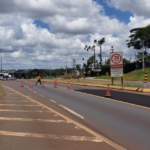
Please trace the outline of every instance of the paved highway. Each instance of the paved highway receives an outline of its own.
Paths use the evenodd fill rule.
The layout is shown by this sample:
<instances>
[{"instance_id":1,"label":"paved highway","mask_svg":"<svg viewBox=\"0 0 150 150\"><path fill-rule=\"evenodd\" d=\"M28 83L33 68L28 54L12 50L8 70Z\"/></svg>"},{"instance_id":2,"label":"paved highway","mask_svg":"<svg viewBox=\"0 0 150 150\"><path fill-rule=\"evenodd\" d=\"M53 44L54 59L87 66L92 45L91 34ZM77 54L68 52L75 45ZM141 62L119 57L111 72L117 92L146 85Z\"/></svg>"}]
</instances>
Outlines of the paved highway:
<instances>
[{"instance_id":1,"label":"paved highway","mask_svg":"<svg viewBox=\"0 0 150 150\"><path fill-rule=\"evenodd\" d=\"M104 98L74 91L58 88L53 88L53 85L45 85L45 88L43 88L39 85L35 85L31 88L29 88L29 82L27 81L24 82L25 87L22 88L20 87L21 83L20 81L12 81L8 82L3 82L3 84L16 90L21 93L25 94L25 95L30 97L35 98L34 94L39 97L41 102L47 105L51 102L44 101L44 98L52 99L53 103L57 106L61 107L69 112L65 114L73 114L80 118L78 121L87 126L94 131L102 135L113 142L118 144L127 149L132 150L149 150L150 148L149 142L150 136L150 111L148 108L132 105L114 100ZM137 94L133 94L129 97L136 100ZM144 98L150 96L146 95L140 95ZM121 96L121 92L117 92L117 94ZM85 87L81 87L82 90L87 88ZM130 92L125 95L131 94ZM103 89L99 89L100 92Z\"/></svg>"}]
</instances>

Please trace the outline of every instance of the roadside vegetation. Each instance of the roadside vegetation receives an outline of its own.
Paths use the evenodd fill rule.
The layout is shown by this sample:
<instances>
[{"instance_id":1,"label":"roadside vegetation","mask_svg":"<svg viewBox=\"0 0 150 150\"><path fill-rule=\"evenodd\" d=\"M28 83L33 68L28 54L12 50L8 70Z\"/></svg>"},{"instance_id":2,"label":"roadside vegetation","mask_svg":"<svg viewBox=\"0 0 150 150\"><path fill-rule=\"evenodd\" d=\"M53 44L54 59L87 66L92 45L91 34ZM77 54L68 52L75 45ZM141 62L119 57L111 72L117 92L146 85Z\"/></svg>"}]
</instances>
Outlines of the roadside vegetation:
<instances>
[{"instance_id":1,"label":"roadside vegetation","mask_svg":"<svg viewBox=\"0 0 150 150\"><path fill-rule=\"evenodd\" d=\"M117 86L126 87L131 87L140 88L141 86L134 85L130 85L125 83L122 85L121 84L119 81L115 81L113 85L111 83L111 81L107 81L95 80L85 80L84 78L80 78L78 82L78 79L73 79L73 83L79 83L88 84L103 85L108 85L108 84L112 86ZM59 83L60 82L66 82L66 83L70 82L70 85L72 83L71 80L71 78L66 79L62 78L51 78L52 79L48 78L50 79L41 79L45 81L49 81L53 82L57 79Z\"/></svg>"},{"instance_id":2,"label":"roadside vegetation","mask_svg":"<svg viewBox=\"0 0 150 150\"><path fill-rule=\"evenodd\" d=\"M135 70L131 72L124 74L123 78L125 82L126 81L143 81L144 79L144 74L142 69L138 69L136 70ZM109 76L103 75L95 78L96 79L107 79L111 80L111 77ZM148 73L148 81L150 81L150 68L145 68L145 72ZM116 78L112 78L115 80L120 80L120 77L114 77ZM132 73L132 77L129 76L129 73Z\"/></svg>"}]
</instances>

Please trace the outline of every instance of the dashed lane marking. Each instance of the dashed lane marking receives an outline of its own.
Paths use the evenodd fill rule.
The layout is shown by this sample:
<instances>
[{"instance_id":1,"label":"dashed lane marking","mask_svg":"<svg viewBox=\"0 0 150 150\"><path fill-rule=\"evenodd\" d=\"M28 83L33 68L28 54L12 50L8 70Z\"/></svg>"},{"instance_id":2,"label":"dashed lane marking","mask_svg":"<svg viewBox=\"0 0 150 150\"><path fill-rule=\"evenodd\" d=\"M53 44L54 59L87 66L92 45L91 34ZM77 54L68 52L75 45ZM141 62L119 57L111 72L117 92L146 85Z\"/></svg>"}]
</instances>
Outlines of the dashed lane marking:
<instances>
[{"instance_id":1,"label":"dashed lane marking","mask_svg":"<svg viewBox=\"0 0 150 150\"><path fill-rule=\"evenodd\" d=\"M111 101L115 101L116 102L125 104L134 106L147 109L150 109L149 107L139 105L126 102L125 102L118 100L108 98L100 96L94 95L95 94L90 94L78 91L77 91L70 89L69 90L71 91L83 94L92 96L104 99ZM58 88L67 90L69 89L65 88L58 86ZM51 87L53 86L49 85L47 85ZM46 85L46 84L45 83L45 85Z\"/></svg>"},{"instance_id":2,"label":"dashed lane marking","mask_svg":"<svg viewBox=\"0 0 150 150\"><path fill-rule=\"evenodd\" d=\"M36 103L37 104L42 106L43 107L44 107L51 112L56 114L66 120L69 121L75 125L86 131L96 137L96 141L98 138L98 140L103 141L107 143L115 148L119 150L126 150L125 148L117 144L101 135L95 132L81 124L71 119L66 116L65 116L62 114L43 104L39 102L38 102L35 100L22 94L17 91L13 89L3 85L3 87L4 87L12 91L17 93L18 94L30 100L31 101ZM10 133L11 136L11 133L13 134L14 133L14 136L16 136L16 134L14 132L9 132L6 134L10 135L9 134ZM4 131L0 131L0 134L4 134L6 132ZM68 139L71 139L71 135L70 138ZM19 134L22 135L22 133ZM27 134L29 133L24 133ZM60 138L59 136L58 138Z\"/></svg>"},{"instance_id":3,"label":"dashed lane marking","mask_svg":"<svg viewBox=\"0 0 150 150\"><path fill-rule=\"evenodd\" d=\"M0 104L0 106L23 106L36 107L42 107L39 105L26 105L14 104Z\"/></svg>"},{"instance_id":4,"label":"dashed lane marking","mask_svg":"<svg viewBox=\"0 0 150 150\"><path fill-rule=\"evenodd\" d=\"M28 133L18 132L2 131L0 129L0 135L15 136L24 137L39 138L49 138L57 140L63 140L78 141L83 141L102 142L102 140L100 140L94 137L77 136L66 135L60 136L62 135L57 136L59 135L47 134L42 134Z\"/></svg>"},{"instance_id":5,"label":"dashed lane marking","mask_svg":"<svg viewBox=\"0 0 150 150\"><path fill-rule=\"evenodd\" d=\"M0 120L15 121L28 121L32 122L33 121L44 122L57 123L71 123L71 122L64 120L55 120L41 119L37 119L23 118L16 118L4 117L0 117Z\"/></svg>"},{"instance_id":6,"label":"dashed lane marking","mask_svg":"<svg viewBox=\"0 0 150 150\"><path fill-rule=\"evenodd\" d=\"M40 94L38 95L42 95L40 96L45 97L44 95Z\"/></svg>"},{"instance_id":7,"label":"dashed lane marking","mask_svg":"<svg viewBox=\"0 0 150 150\"><path fill-rule=\"evenodd\" d=\"M61 107L73 114L81 118L82 119L86 118L84 117L72 110L62 105L58 105Z\"/></svg>"},{"instance_id":8,"label":"dashed lane marking","mask_svg":"<svg viewBox=\"0 0 150 150\"><path fill-rule=\"evenodd\" d=\"M57 103L57 102L51 99L50 100L51 102L56 103Z\"/></svg>"},{"instance_id":9,"label":"dashed lane marking","mask_svg":"<svg viewBox=\"0 0 150 150\"><path fill-rule=\"evenodd\" d=\"M0 100L0 102L31 102L28 100L12 100L2 99L4 100Z\"/></svg>"},{"instance_id":10,"label":"dashed lane marking","mask_svg":"<svg viewBox=\"0 0 150 150\"><path fill-rule=\"evenodd\" d=\"M46 113L50 113L50 111L46 111L32 110L16 110L4 109L0 109L0 112L31 112L44 113L42 112Z\"/></svg>"}]
</instances>

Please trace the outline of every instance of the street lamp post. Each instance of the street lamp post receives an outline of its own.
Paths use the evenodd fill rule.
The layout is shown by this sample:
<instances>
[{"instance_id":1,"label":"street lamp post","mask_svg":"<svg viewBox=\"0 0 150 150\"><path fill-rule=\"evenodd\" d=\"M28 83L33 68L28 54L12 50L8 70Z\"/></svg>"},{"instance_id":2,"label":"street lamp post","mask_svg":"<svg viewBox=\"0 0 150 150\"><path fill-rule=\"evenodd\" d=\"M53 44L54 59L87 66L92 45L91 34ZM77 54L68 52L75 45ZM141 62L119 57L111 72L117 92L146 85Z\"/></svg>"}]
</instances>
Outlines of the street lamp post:
<instances>
[{"instance_id":1,"label":"street lamp post","mask_svg":"<svg viewBox=\"0 0 150 150\"><path fill-rule=\"evenodd\" d=\"M145 67L144 62L144 40L142 40L143 45L143 73L145 69L144 68Z\"/></svg>"},{"instance_id":2,"label":"street lamp post","mask_svg":"<svg viewBox=\"0 0 150 150\"><path fill-rule=\"evenodd\" d=\"M50 78L51 76L51 66L50 68Z\"/></svg>"},{"instance_id":3,"label":"street lamp post","mask_svg":"<svg viewBox=\"0 0 150 150\"><path fill-rule=\"evenodd\" d=\"M67 62L69 61L66 61L66 75L67 73Z\"/></svg>"}]
</instances>

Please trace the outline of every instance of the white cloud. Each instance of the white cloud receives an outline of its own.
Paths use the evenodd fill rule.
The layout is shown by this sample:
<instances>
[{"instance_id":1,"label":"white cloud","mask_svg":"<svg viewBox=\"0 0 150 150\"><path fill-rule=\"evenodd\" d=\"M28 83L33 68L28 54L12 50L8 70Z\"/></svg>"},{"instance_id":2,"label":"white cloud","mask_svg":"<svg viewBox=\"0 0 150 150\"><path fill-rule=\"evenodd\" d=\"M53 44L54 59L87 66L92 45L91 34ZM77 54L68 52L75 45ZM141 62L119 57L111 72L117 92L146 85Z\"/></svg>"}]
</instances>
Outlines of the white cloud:
<instances>
[{"instance_id":1,"label":"white cloud","mask_svg":"<svg viewBox=\"0 0 150 150\"><path fill-rule=\"evenodd\" d=\"M61 67L65 67L65 62L67 59L69 67L72 67L72 61L75 57L77 63L83 63L82 58L87 58L93 54L93 52L88 52L84 51L84 45L93 45L96 38L98 40L105 37L106 41L102 47L103 51L107 51L113 45L116 51L124 51L124 54L127 56L131 54L134 55L134 51L128 49L125 42L129 35L129 30L134 27L145 26L150 20L135 15L130 18L130 23L126 25L115 18L110 18L107 16L105 14L103 6L97 4L91 0L83 1L85 0L78 0L74 1L70 0L28 0L25 1L21 0L11 0L13 1L5 0L6 1L0 0L0 46L3 50L3 63L6 69L15 68L32 68L46 68L50 67L55 68L56 66ZM41 28L37 28L33 23L36 19L40 19L50 25L50 32L46 29ZM109 58L109 53L107 53L102 55ZM113 34L117 34L119 37L113 37ZM98 55L99 49L97 46L96 51Z\"/></svg>"},{"instance_id":2,"label":"white cloud","mask_svg":"<svg viewBox=\"0 0 150 150\"><path fill-rule=\"evenodd\" d=\"M140 16L150 17L150 1L148 0L106 0L107 4L112 7L116 7L114 8L119 9L123 11L129 11L134 14Z\"/></svg>"}]
</instances>

